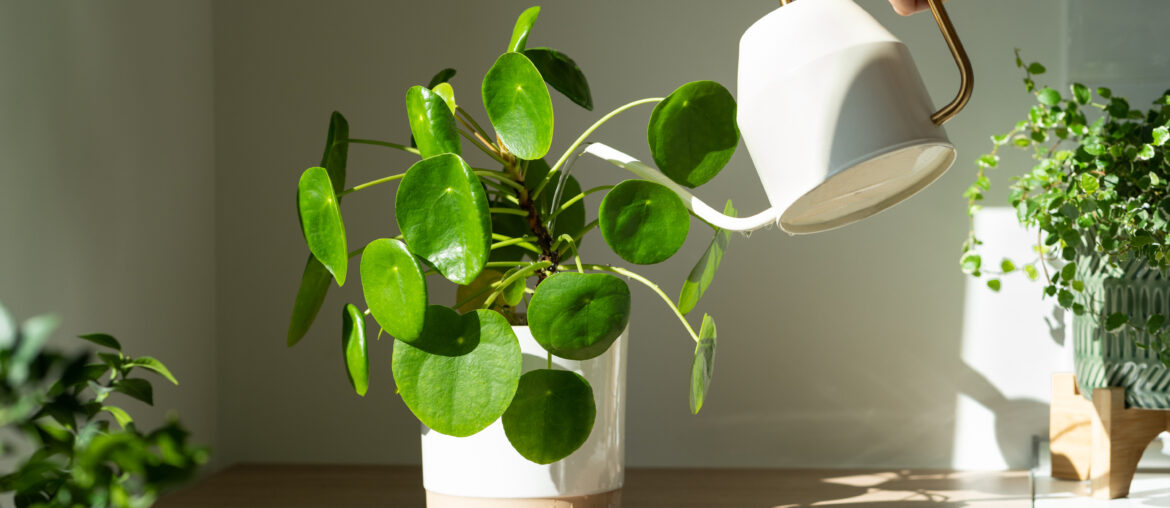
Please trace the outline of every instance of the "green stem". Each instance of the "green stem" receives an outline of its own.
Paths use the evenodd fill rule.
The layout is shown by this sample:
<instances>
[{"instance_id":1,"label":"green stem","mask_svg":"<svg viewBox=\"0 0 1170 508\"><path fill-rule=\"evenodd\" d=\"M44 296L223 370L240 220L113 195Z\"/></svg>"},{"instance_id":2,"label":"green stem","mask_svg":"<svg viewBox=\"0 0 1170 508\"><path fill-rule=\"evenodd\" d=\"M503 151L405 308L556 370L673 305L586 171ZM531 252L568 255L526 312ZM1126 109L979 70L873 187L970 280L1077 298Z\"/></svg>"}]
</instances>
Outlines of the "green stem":
<instances>
[{"instance_id":1,"label":"green stem","mask_svg":"<svg viewBox=\"0 0 1170 508\"><path fill-rule=\"evenodd\" d=\"M543 181L536 189L533 194L533 199L536 199L568 159L593 132L610 119L619 114L638 105L661 102L665 98L648 98L632 102L619 107L602 117L580 135L569 147L551 168Z\"/></svg>"},{"instance_id":2,"label":"green stem","mask_svg":"<svg viewBox=\"0 0 1170 508\"><path fill-rule=\"evenodd\" d=\"M641 283L651 289L663 299L682 323L695 342L699 342L699 338L691 326L677 307L671 298L664 293L661 288L651 281L640 275L624 268L605 265L587 264L583 266L589 270L610 272L631 278Z\"/></svg>"},{"instance_id":3,"label":"green stem","mask_svg":"<svg viewBox=\"0 0 1170 508\"><path fill-rule=\"evenodd\" d=\"M510 245L516 245L532 252L539 254L543 253L538 247L530 243L528 237L520 239L523 241L507 244ZM516 239L511 237L493 232L492 239L501 242L501 243L510 241ZM495 244L493 244L493 248L496 248Z\"/></svg>"},{"instance_id":4,"label":"green stem","mask_svg":"<svg viewBox=\"0 0 1170 508\"><path fill-rule=\"evenodd\" d=\"M467 121L471 123L474 129L480 133L485 139L491 139L491 137L486 130L481 127L479 123L475 120L473 116L461 107L457 106L456 109L456 114L462 114L463 118Z\"/></svg>"},{"instance_id":5,"label":"green stem","mask_svg":"<svg viewBox=\"0 0 1170 508\"><path fill-rule=\"evenodd\" d=\"M614 185L605 185L601 186L595 187L582 192L566 201L547 219L550 220L554 218L577 202L582 200L587 196L594 193L605 190L612 189Z\"/></svg>"},{"instance_id":6,"label":"green stem","mask_svg":"<svg viewBox=\"0 0 1170 508\"><path fill-rule=\"evenodd\" d=\"M547 352L547 367L548 371L553 369L553 365L552 356L551 352Z\"/></svg>"},{"instance_id":7,"label":"green stem","mask_svg":"<svg viewBox=\"0 0 1170 508\"><path fill-rule=\"evenodd\" d=\"M506 288L516 281L527 277L539 270L552 265L551 261L541 261L532 263L528 266L517 271L508 277L500 281L495 285L496 289L488 298L485 302L482 308L490 308L494 301L502 292Z\"/></svg>"},{"instance_id":8,"label":"green stem","mask_svg":"<svg viewBox=\"0 0 1170 508\"><path fill-rule=\"evenodd\" d=\"M489 213L497 213L502 214L509 215L528 216L526 211L514 208L489 208Z\"/></svg>"},{"instance_id":9,"label":"green stem","mask_svg":"<svg viewBox=\"0 0 1170 508\"><path fill-rule=\"evenodd\" d=\"M496 171L480 169L478 170L474 170L475 175L481 177L491 178L507 186L517 190L524 189L523 185L510 178L507 174Z\"/></svg>"},{"instance_id":10,"label":"green stem","mask_svg":"<svg viewBox=\"0 0 1170 508\"><path fill-rule=\"evenodd\" d=\"M370 187L380 184L400 179L404 177L406 173L402 173L367 182L344 190L337 194L339 197Z\"/></svg>"},{"instance_id":11,"label":"green stem","mask_svg":"<svg viewBox=\"0 0 1170 508\"><path fill-rule=\"evenodd\" d=\"M417 155L420 153L418 149L399 144L376 140L350 138L346 141L351 144L364 144L388 147L411 153Z\"/></svg>"},{"instance_id":12,"label":"green stem","mask_svg":"<svg viewBox=\"0 0 1170 508\"><path fill-rule=\"evenodd\" d=\"M525 243L529 243L535 239L535 237L522 237L518 238L512 238L505 240L500 241L491 245L491 250L495 250L499 248Z\"/></svg>"},{"instance_id":13,"label":"green stem","mask_svg":"<svg viewBox=\"0 0 1170 508\"><path fill-rule=\"evenodd\" d=\"M496 261L494 262L489 262L485 264L485 268L509 268L517 266L522 266L531 263L531 261Z\"/></svg>"},{"instance_id":14,"label":"green stem","mask_svg":"<svg viewBox=\"0 0 1170 508\"><path fill-rule=\"evenodd\" d=\"M457 132L490 157L500 163L505 165L505 161L496 153L488 148L483 146L479 140L461 129L457 129Z\"/></svg>"},{"instance_id":15,"label":"green stem","mask_svg":"<svg viewBox=\"0 0 1170 508\"><path fill-rule=\"evenodd\" d=\"M583 274L584 272L578 250L576 244L573 239L571 235L564 234L559 237L559 240L567 241L573 252L575 263L579 272Z\"/></svg>"},{"instance_id":16,"label":"green stem","mask_svg":"<svg viewBox=\"0 0 1170 508\"><path fill-rule=\"evenodd\" d=\"M574 242L579 243L584 236L590 231L594 228L598 226L598 221L599 220L595 219L585 226L574 238ZM558 248L558 254L564 254L566 246L561 246L563 247ZM556 245L560 245L560 241L558 241Z\"/></svg>"}]
</instances>

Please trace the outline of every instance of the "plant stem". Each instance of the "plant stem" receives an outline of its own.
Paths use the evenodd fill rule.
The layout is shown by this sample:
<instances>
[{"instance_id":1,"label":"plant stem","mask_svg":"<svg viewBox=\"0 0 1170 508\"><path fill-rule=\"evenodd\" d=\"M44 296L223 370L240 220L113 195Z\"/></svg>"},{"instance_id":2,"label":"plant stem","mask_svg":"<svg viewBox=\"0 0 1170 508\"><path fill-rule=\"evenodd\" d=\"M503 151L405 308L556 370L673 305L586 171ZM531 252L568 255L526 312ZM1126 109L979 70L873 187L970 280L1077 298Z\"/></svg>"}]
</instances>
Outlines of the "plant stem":
<instances>
[{"instance_id":1,"label":"plant stem","mask_svg":"<svg viewBox=\"0 0 1170 508\"><path fill-rule=\"evenodd\" d=\"M609 272L625 276L633 279L648 287L661 297L682 323L695 342L699 342L699 338L691 326L679 310L671 298L664 293L661 288L651 281L640 275L624 268L606 265L587 264L583 267L590 270Z\"/></svg>"},{"instance_id":2,"label":"plant stem","mask_svg":"<svg viewBox=\"0 0 1170 508\"><path fill-rule=\"evenodd\" d=\"M473 129L486 139L491 137L480 125L466 110L461 107L457 106L456 109L456 115L462 115L464 119L472 124Z\"/></svg>"},{"instance_id":3,"label":"plant stem","mask_svg":"<svg viewBox=\"0 0 1170 508\"><path fill-rule=\"evenodd\" d=\"M505 240L500 241L491 245L491 250L496 250L496 249L519 244L526 243L530 245L530 242L535 238L531 237L522 237L518 238L512 238ZM534 245L532 248L535 249Z\"/></svg>"},{"instance_id":4,"label":"plant stem","mask_svg":"<svg viewBox=\"0 0 1170 508\"><path fill-rule=\"evenodd\" d=\"M457 132L490 157L503 165L506 162L500 156L500 155L481 144L480 140L460 129L457 129Z\"/></svg>"},{"instance_id":5,"label":"plant stem","mask_svg":"<svg viewBox=\"0 0 1170 508\"><path fill-rule=\"evenodd\" d=\"M364 183L344 190L338 193L338 197L346 195L360 190L380 184L400 179L404 177L406 173L401 173Z\"/></svg>"},{"instance_id":6,"label":"plant stem","mask_svg":"<svg viewBox=\"0 0 1170 508\"><path fill-rule=\"evenodd\" d=\"M492 178L502 184L516 190L524 190L524 186L509 177L507 174L496 171L479 169L481 170L474 170L475 174L480 177Z\"/></svg>"},{"instance_id":7,"label":"plant stem","mask_svg":"<svg viewBox=\"0 0 1170 508\"><path fill-rule=\"evenodd\" d=\"M573 252L575 263L579 272L583 274L584 272L578 250L576 244L571 236L567 234L562 234L558 239L558 241L562 240L566 241L571 248Z\"/></svg>"},{"instance_id":8,"label":"plant stem","mask_svg":"<svg viewBox=\"0 0 1170 508\"><path fill-rule=\"evenodd\" d=\"M495 290L488 298L485 302L482 308L490 308L494 301L502 292L506 288L516 281L527 277L539 270L552 266L554 264L549 261L539 261L531 264L526 267L516 271L515 273L500 281L495 286Z\"/></svg>"},{"instance_id":9,"label":"plant stem","mask_svg":"<svg viewBox=\"0 0 1170 508\"><path fill-rule=\"evenodd\" d=\"M598 221L599 220L595 219L585 226L574 238L574 242L579 243L584 236L586 234L594 228L598 226ZM559 246L558 253L562 254L565 252L559 249L565 249L567 246L560 246L559 240L555 246Z\"/></svg>"},{"instance_id":10,"label":"plant stem","mask_svg":"<svg viewBox=\"0 0 1170 508\"><path fill-rule=\"evenodd\" d=\"M532 237L524 237L517 240L521 241L514 241L516 238L509 237L498 233L492 233L492 239L501 242L499 243L512 242L502 246L516 245L532 252L539 254L543 254L542 250L536 246L530 243ZM492 244L493 249L497 248L497 244Z\"/></svg>"},{"instance_id":11,"label":"plant stem","mask_svg":"<svg viewBox=\"0 0 1170 508\"><path fill-rule=\"evenodd\" d=\"M512 208L489 208L489 213L497 213L501 214L510 215L526 216L527 212L523 210Z\"/></svg>"},{"instance_id":12,"label":"plant stem","mask_svg":"<svg viewBox=\"0 0 1170 508\"><path fill-rule=\"evenodd\" d=\"M417 148L411 148L411 147L399 144L375 140L350 138L346 141L351 144L364 144L382 146L396 149L417 155L420 153Z\"/></svg>"},{"instance_id":13,"label":"plant stem","mask_svg":"<svg viewBox=\"0 0 1170 508\"><path fill-rule=\"evenodd\" d=\"M551 214L548 220L551 220L566 210L577 202L580 201L589 195L601 191L611 189L615 186L611 185L604 185L589 189L563 202L559 208L555 212Z\"/></svg>"},{"instance_id":14,"label":"plant stem","mask_svg":"<svg viewBox=\"0 0 1170 508\"><path fill-rule=\"evenodd\" d=\"M533 193L533 199L537 198L552 179L568 159L593 132L606 122L615 116L638 105L661 102L665 98L649 98L639 100L623 105L607 114L598 120L581 134L569 147L558 160L550 169L544 180L536 189Z\"/></svg>"},{"instance_id":15,"label":"plant stem","mask_svg":"<svg viewBox=\"0 0 1170 508\"><path fill-rule=\"evenodd\" d=\"M548 371L553 369L553 365L552 356L551 352L547 352L547 367Z\"/></svg>"}]
</instances>

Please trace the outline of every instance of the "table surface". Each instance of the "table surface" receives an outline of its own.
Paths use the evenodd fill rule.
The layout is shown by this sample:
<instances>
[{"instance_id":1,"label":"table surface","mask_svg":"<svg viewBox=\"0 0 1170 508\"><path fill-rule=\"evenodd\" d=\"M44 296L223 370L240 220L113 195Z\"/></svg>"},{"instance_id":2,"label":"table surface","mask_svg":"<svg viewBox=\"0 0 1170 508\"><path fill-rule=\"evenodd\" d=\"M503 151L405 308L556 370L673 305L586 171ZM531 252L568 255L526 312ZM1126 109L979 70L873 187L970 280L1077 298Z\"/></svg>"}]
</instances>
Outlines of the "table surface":
<instances>
[{"instance_id":1,"label":"table surface","mask_svg":"<svg viewBox=\"0 0 1170 508\"><path fill-rule=\"evenodd\" d=\"M753 507L790 508L816 506L875 507L892 508L922 506L997 508L1032 507L1032 484L1028 471L988 472L965 472L921 470L668 469L628 469L621 502L625 508L742 508ZM335 507L372 507L423 508L425 504L419 466L268 465L245 464L232 466L189 487L166 496L156 506L163 508L209 507L222 508L288 507L295 508Z\"/></svg>"}]
</instances>

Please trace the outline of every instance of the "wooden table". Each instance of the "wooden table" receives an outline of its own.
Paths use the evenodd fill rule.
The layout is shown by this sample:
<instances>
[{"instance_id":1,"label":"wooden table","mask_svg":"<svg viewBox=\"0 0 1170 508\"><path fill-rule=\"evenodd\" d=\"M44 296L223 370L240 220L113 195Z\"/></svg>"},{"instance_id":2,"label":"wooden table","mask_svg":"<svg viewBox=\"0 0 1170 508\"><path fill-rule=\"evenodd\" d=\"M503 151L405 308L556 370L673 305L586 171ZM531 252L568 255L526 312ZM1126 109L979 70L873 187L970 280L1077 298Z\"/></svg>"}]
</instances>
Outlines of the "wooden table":
<instances>
[{"instance_id":1,"label":"wooden table","mask_svg":"<svg viewBox=\"0 0 1170 508\"><path fill-rule=\"evenodd\" d=\"M825 506L894 508L924 506L995 508L1032 507L1032 485L1027 471L997 472L968 472L904 470L666 469L628 469L622 494L623 508L743 508L754 507L785 508ZM165 497L157 506L164 508L208 507L222 508L286 507L290 508L353 507L421 508L425 506L419 466L234 465L192 486Z\"/></svg>"}]
</instances>

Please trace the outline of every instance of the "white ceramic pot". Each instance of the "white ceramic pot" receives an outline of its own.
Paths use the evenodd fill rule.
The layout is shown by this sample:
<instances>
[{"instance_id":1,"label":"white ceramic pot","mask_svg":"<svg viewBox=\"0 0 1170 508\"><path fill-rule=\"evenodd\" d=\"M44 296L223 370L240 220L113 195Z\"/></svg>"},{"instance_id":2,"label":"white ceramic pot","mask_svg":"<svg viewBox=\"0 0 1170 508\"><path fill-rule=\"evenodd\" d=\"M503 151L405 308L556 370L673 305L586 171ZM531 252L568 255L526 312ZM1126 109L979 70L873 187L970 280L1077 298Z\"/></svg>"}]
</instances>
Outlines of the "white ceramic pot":
<instances>
[{"instance_id":1,"label":"white ceramic pot","mask_svg":"<svg viewBox=\"0 0 1170 508\"><path fill-rule=\"evenodd\" d=\"M596 407L596 420L591 434L582 447L563 460L547 465L530 462L512 448L499 420L473 436L461 438L451 437L431 430L424 425L422 431L423 480L430 508L544 507L549 506L583 508L618 506L624 475L624 428L627 331L602 356L582 362L553 357L555 368L576 372L586 378L592 386ZM514 330L524 355L523 372L547 367L547 354L533 338L527 326L515 326Z\"/></svg>"}]
</instances>

